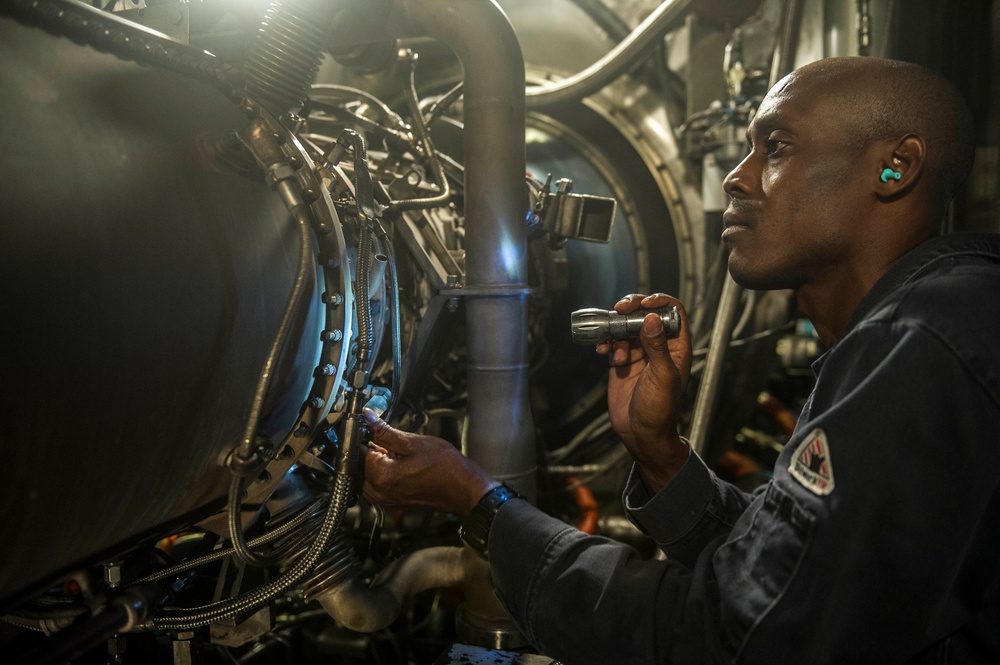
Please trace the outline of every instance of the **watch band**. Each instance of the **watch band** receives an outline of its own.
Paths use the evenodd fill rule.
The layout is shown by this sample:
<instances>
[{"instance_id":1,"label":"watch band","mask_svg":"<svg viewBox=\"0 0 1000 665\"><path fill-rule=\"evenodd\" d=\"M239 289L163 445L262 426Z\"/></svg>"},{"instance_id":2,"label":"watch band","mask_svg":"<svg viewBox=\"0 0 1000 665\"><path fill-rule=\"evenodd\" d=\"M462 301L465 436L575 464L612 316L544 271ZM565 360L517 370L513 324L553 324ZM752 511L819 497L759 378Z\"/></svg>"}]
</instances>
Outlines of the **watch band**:
<instances>
[{"instance_id":1,"label":"watch band","mask_svg":"<svg viewBox=\"0 0 1000 665\"><path fill-rule=\"evenodd\" d=\"M494 519L501 506L509 500L522 497L506 484L500 484L487 492L479 501L473 509L469 517L463 521L460 531L460 536L464 542L480 555L483 559L488 560L488 543L489 533Z\"/></svg>"}]
</instances>

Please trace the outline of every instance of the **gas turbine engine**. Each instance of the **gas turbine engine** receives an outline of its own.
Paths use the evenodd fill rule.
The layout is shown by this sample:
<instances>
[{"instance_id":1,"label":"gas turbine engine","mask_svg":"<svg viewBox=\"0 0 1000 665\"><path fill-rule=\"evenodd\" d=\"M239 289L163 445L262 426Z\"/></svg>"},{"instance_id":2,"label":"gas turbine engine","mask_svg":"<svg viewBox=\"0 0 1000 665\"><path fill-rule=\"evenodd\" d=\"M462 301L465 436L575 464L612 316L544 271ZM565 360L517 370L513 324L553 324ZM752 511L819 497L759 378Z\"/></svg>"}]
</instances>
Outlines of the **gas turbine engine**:
<instances>
[{"instance_id":1,"label":"gas turbine engine","mask_svg":"<svg viewBox=\"0 0 1000 665\"><path fill-rule=\"evenodd\" d=\"M53 635L24 658L51 663L80 654L109 636L121 656L124 633L138 632L173 638L175 653L205 626L213 643L239 647L271 629L275 609L316 599L345 626L378 631L398 616L403 598L425 587L467 585L466 634L488 631L494 641L512 636L494 602L456 548L432 548L392 564L371 588L356 552L359 528L345 529L345 516L357 499L362 407L369 405L404 425L415 425L464 397L471 454L494 473L533 495L535 463L527 394L528 267L526 243L529 223L562 237L608 233L614 203L524 179L524 72L509 23L490 2L463 9L463 26L481 32L477 53L463 54L467 68L493 75L463 82L464 164L437 152L427 126L457 95L420 105L412 78L415 58L404 52L409 74L403 86L407 118L367 93L335 85L312 86L334 2L274 3L243 70L78 2L17 0L4 6L0 39L5 187L0 209L5 225L3 311L12 318L3 360L12 394L5 402L3 448L11 473L4 490L3 532L9 535L0 593L7 623ZM469 371L449 373L454 394L426 396L421 379L436 368L441 351L467 363ZM432 34L456 29L430 20L429 3L398 2L405 18ZM461 307L466 311L467 348L447 348L448 317Z\"/></svg>"}]
</instances>

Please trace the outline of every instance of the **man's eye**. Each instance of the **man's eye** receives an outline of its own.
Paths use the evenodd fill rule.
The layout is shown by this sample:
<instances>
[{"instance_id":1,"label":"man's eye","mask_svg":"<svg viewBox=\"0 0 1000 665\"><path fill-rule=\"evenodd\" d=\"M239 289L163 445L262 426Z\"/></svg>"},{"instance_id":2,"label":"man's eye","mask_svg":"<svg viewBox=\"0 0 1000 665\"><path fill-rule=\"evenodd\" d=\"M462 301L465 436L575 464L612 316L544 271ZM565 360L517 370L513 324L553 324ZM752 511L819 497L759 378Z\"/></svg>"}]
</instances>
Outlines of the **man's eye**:
<instances>
[{"instance_id":1,"label":"man's eye","mask_svg":"<svg viewBox=\"0 0 1000 665\"><path fill-rule=\"evenodd\" d=\"M770 155L776 152L785 142L773 139L769 139L765 145L765 153Z\"/></svg>"}]
</instances>

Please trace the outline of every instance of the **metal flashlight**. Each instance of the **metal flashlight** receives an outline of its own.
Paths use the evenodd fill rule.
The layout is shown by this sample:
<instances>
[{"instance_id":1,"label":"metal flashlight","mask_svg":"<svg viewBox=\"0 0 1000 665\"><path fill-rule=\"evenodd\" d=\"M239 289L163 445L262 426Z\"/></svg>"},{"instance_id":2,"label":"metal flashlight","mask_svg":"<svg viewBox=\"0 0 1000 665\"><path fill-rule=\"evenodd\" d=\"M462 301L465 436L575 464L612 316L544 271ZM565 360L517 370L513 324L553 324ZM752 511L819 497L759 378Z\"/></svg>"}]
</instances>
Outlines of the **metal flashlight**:
<instances>
[{"instance_id":1,"label":"metal flashlight","mask_svg":"<svg viewBox=\"0 0 1000 665\"><path fill-rule=\"evenodd\" d=\"M676 305L653 309L641 309L629 314L622 314L597 308L580 309L571 314L571 329L573 342L580 344L594 344L605 341L638 338L643 321L648 314L654 313L660 316L667 337L678 335L680 327L680 318Z\"/></svg>"}]
</instances>

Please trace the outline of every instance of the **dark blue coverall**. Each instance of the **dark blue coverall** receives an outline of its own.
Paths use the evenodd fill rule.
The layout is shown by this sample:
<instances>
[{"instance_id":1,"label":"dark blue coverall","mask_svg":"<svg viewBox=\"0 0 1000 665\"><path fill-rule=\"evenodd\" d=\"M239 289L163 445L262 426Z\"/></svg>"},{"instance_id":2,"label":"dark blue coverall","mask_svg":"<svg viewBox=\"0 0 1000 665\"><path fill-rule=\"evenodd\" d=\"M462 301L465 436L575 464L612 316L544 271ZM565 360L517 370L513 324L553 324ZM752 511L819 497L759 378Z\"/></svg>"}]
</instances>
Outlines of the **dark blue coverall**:
<instances>
[{"instance_id":1,"label":"dark blue coverall","mask_svg":"<svg viewBox=\"0 0 1000 665\"><path fill-rule=\"evenodd\" d=\"M1000 654L1000 235L965 234L934 238L904 256L881 278L860 304L844 337L813 364L817 382L793 435L776 464L773 481L749 495L720 480L693 453L679 474L657 495L649 497L634 469L623 496L628 514L662 549L668 560L642 560L631 547L579 532L522 501L508 501L496 515L489 538L490 564L498 595L538 650L569 665L727 662L782 664L859 663L999 663Z\"/></svg>"}]
</instances>

